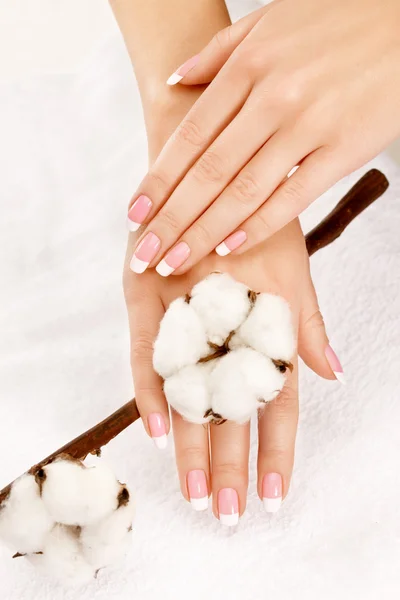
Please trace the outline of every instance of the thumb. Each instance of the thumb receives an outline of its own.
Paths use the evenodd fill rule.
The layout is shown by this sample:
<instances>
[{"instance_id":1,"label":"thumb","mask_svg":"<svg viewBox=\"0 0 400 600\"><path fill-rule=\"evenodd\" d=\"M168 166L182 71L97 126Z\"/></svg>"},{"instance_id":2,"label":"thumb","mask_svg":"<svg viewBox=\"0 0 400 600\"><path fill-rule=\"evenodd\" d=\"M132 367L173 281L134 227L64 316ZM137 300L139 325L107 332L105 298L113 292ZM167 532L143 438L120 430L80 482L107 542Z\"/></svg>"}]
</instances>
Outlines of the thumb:
<instances>
[{"instance_id":1,"label":"thumb","mask_svg":"<svg viewBox=\"0 0 400 600\"><path fill-rule=\"evenodd\" d=\"M197 85L209 83L214 78L235 49L239 45L252 29L263 15L268 7L262 7L239 20L235 23L217 32L212 39L204 48L200 53L190 58L184 63L171 75L167 81L167 85L174 85L180 83L187 85Z\"/></svg>"},{"instance_id":2,"label":"thumb","mask_svg":"<svg viewBox=\"0 0 400 600\"><path fill-rule=\"evenodd\" d=\"M337 356L330 345L322 315L320 311L314 286L310 277L305 293L302 310L300 314L299 328L298 351L300 356L307 366L320 376L332 380L336 379L343 384L345 383L343 369Z\"/></svg>"}]
</instances>

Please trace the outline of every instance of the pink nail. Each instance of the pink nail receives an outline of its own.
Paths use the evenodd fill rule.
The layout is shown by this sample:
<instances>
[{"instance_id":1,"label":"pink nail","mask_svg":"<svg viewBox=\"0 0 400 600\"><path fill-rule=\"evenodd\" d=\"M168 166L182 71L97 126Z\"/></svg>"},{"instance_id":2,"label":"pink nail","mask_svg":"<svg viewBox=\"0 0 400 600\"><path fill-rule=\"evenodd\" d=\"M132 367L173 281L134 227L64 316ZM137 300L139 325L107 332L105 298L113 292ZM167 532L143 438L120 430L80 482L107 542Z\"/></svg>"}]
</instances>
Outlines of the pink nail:
<instances>
[{"instance_id":1,"label":"pink nail","mask_svg":"<svg viewBox=\"0 0 400 600\"><path fill-rule=\"evenodd\" d=\"M167 446L167 441L166 428L164 420L160 413L153 413L148 416L148 424L153 441L157 448L161 449L165 449Z\"/></svg>"},{"instance_id":2,"label":"pink nail","mask_svg":"<svg viewBox=\"0 0 400 600\"><path fill-rule=\"evenodd\" d=\"M157 265L156 270L161 276L165 277L169 276L172 272L183 264L187 259L190 253L190 249L187 243L183 242L180 242L169 252L161 262Z\"/></svg>"},{"instance_id":3,"label":"pink nail","mask_svg":"<svg viewBox=\"0 0 400 600\"><path fill-rule=\"evenodd\" d=\"M195 55L189 59L184 63L169 77L166 84L171 86L176 84L181 81L188 72L195 67L199 59L199 55Z\"/></svg>"},{"instance_id":4,"label":"pink nail","mask_svg":"<svg viewBox=\"0 0 400 600\"><path fill-rule=\"evenodd\" d=\"M343 369L338 357L330 345L328 345L325 350L325 354L329 364L337 380L344 385L346 382L344 375Z\"/></svg>"},{"instance_id":5,"label":"pink nail","mask_svg":"<svg viewBox=\"0 0 400 600\"><path fill-rule=\"evenodd\" d=\"M150 232L143 239L138 246L133 256L130 264L130 268L136 273L143 273L147 268L149 264L153 259L156 255L160 248L161 242L159 238L154 234Z\"/></svg>"},{"instance_id":6,"label":"pink nail","mask_svg":"<svg viewBox=\"0 0 400 600\"><path fill-rule=\"evenodd\" d=\"M282 501L282 478L280 474L276 473L267 473L264 477L262 486L263 504L266 511L270 513L274 513L278 511L281 505Z\"/></svg>"},{"instance_id":7,"label":"pink nail","mask_svg":"<svg viewBox=\"0 0 400 600\"><path fill-rule=\"evenodd\" d=\"M239 506L238 495L235 489L229 488L225 488L220 490L218 494L218 507L219 517L222 524L229 526L233 526L237 524L239 520Z\"/></svg>"},{"instance_id":8,"label":"pink nail","mask_svg":"<svg viewBox=\"0 0 400 600\"><path fill-rule=\"evenodd\" d=\"M152 205L152 201L148 197L144 195L140 195L129 210L128 213L128 229L133 232L138 230L145 220L151 209Z\"/></svg>"},{"instance_id":9,"label":"pink nail","mask_svg":"<svg viewBox=\"0 0 400 600\"><path fill-rule=\"evenodd\" d=\"M247 237L246 232L242 230L238 230L226 238L222 243L217 246L215 250L218 255L222 256L226 256L231 252L236 249L246 241Z\"/></svg>"},{"instance_id":10,"label":"pink nail","mask_svg":"<svg viewBox=\"0 0 400 600\"><path fill-rule=\"evenodd\" d=\"M205 474L203 470L193 470L188 473L187 480L189 495L192 507L197 511L202 511L208 509L208 496L207 483Z\"/></svg>"}]
</instances>

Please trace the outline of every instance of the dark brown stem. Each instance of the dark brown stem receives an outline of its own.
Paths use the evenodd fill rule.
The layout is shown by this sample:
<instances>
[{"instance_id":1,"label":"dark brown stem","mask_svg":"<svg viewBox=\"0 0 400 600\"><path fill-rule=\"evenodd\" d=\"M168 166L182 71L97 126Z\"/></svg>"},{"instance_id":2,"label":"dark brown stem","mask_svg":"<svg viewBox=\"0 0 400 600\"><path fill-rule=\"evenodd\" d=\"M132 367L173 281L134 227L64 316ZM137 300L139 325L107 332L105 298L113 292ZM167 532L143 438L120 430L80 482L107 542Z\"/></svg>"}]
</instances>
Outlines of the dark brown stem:
<instances>
[{"instance_id":1,"label":"dark brown stem","mask_svg":"<svg viewBox=\"0 0 400 600\"><path fill-rule=\"evenodd\" d=\"M307 252L311 256L317 251L325 247L337 239L354 219L386 191L389 185L387 178L378 169L372 169L365 174L349 191L330 213L311 231L306 236Z\"/></svg>"},{"instance_id":2,"label":"dark brown stem","mask_svg":"<svg viewBox=\"0 0 400 600\"><path fill-rule=\"evenodd\" d=\"M331 243L338 238L352 220L384 193L389 185L387 179L380 171L373 169L364 175L361 179L345 196L325 219L306 236L307 249L310 256L320 249ZM98 453L100 449L133 423L141 417L134 399L133 399L97 425L65 445L29 470L30 473L36 473L40 468L53 461L62 454L68 455L73 458L82 460L90 453ZM10 484L0 492L0 505L7 497L13 484Z\"/></svg>"}]
</instances>

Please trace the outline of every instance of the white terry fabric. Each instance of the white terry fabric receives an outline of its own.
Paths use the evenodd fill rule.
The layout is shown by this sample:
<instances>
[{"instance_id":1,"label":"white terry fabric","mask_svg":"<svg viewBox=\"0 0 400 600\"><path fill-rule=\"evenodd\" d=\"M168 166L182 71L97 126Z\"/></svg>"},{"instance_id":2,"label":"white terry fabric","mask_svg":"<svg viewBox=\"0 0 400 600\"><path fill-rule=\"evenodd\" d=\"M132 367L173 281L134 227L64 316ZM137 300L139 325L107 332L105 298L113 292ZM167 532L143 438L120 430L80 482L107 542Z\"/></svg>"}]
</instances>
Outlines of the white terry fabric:
<instances>
[{"instance_id":1,"label":"white terry fabric","mask_svg":"<svg viewBox=\"0 0 400 600\"><path fill-rule=\"evenodd\" d=\"M99 572L98 579L81 591L66 591L43 580L24 559L12 560L9 551L0 548L0 590L4 600L143 600L210 599L251 600L307 598L311 600L397 599L400 591L400 441L399 430L400 298L400 171L386 156L372 162L389 177L392 188L333 244L312 258L312 270L332 344L344 364L348 386L322 380L303 368L301 372L301 412L294 477L289 496L276 516L265 515L255 490L255 442L252 446L248 508L235 533L224 529L210 514L194 512L180 495L172 448L158 453L138 422L103 450L119 479L137 488L137 512L132 557L120 569ZM128 329L120 281L126 234L126 207L133 189L145 171L145 140L139 99L121 40L110 40L77 75L34 80L0 88L0 162L1 166L0 271L0 486L9 482L31 465L114 410L133 395L129 366ZM309 230L368 168L362 168L314 205L303 220Z\"/></svg>"}]
</instances>

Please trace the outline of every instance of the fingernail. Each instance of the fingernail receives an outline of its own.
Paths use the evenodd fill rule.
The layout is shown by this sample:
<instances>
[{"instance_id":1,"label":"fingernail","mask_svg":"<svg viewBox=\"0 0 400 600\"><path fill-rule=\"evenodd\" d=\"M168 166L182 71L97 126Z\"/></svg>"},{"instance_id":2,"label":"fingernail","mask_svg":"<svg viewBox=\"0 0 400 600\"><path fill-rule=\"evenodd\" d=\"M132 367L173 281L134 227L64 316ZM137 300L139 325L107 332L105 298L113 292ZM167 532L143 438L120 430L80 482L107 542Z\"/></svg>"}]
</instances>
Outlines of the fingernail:
<instances>
[{"instance_id":1,"label":"fingernail","mask_svg":"<svg viewBox=\"0 0 400 600\"><path fill-rule=\"evenodd\" d=\"M183 264L187 259L190 253L190 249L187 243L181 242L174 247L156 267L156 271L162 276L165 277L169 276L172 272Z\"/></svg>"},{"instance_id":2,"label":"fingernail","mask_svg":"<svg viewBox=\"0 0 400 600\"><path fill-rule=\"evenodd\" d=\"M229 236L220 244L215 249L216 253L220 256L225 256L237 248L245 242L247 238L247 234L243 230L239 230Z\"/></svg>"},{"instance_id":3,"label":"fingernail","mask_svg":"<svg viewBox=\"0 0 400 600\"><path fill-rule=\"evenodd\" d=\"M280 474L276 473L267 473L263 479L262 489L263 503L265 510L269 513L274 513L278 511L282 503L282 478Z\"/></svg>"},{"instance_id":4,"label":"fingernail","mask_svg":"<svg viewBox=\"0 0 400 600\"><path fill-rule=\"evenodd\" d=\"M346 382L342 366L336 354L330 345L328 345L325 350L325 354L329 364L336 378L341 384L345 385Z\"/></svg>"},{"instance_id":5,"label":"fingernail","mask_svg":"<svg viewBox=\"0 0 400 600\"><path fill-rule=\"evenodd\" d=\"M233 526L237 524L239 520L239 506L238 495L235 489L229 488L225 488L220 490L218 494L218 509L220 521L223 525L229 526Z\"/></svg>"},{"instance_id":6,"label":"fingernail","mask_svg":"<svg viewBox=\"0 0 400 600\"><path fill-rule=\"evenodd\" d=\"M199 59L199 55L195 55L189 59L184 63L169 77L166 84L171 86L176 84L181 81L186 74L193 68L195 67Z\"/></svg>"},{"instance_id":7,"label":"fingernail","mask_svg":"<svg viewBox=\"0 0 400 600\"><path fill-rule=\"evenodd\" d=\"M164 449L167 447L168 439L166 433L166 428L164 420L161 414L157 413L153 413L148 416L148 424L152 438L155 444L158 449Z\"/></svg>"},{"instance_id":8,"label":"fingernail","mask_svg":"<svg viewBox=\"0 0 400 600\"><path fill-rule=\"evenodd\" d=\"M203 470L193 470L188 473L187 480L189 495L191 504L195 511L202 511L208 509L208 497L207 482L205 474Z\"/></svg>"},{"instance_id":9,"label":"fingernail","mask_svg":"<svg viewBox=\"0 0 400 600\"><path fill-rule=\"evenodd\" d=\"M130 267L134 272L139 274L144 272L147 268L149 264L153 259L156 255L160 248L161 242L159 238L154 234L150 232L143 239L138 246L131 260Z\"/></svg>"},{"instance_id":10,"label":"fingernail","mask_svg":"<svg viewBox=\"0 0 400 600\"><path fill-rule=\"evenodd\" d=\"M152 206L152 201L148 197L144 195L140 195L129 210L127 223L129 231L134 232L138 230L143 223L150 211Z\"/></svg>"}]
</instances>

